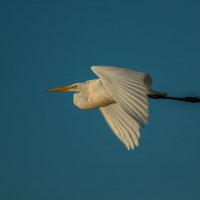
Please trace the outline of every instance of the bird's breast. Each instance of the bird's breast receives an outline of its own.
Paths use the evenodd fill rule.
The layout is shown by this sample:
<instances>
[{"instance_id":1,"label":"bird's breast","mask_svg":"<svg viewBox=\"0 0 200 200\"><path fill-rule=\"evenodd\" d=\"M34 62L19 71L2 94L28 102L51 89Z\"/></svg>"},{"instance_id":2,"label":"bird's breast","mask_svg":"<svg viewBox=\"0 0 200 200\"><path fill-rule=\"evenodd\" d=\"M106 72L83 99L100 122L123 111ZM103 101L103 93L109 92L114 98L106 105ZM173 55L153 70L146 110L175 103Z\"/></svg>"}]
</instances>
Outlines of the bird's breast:
<instances>
[{"instance_id":1,"label":"bird's breast","mask_svg":"<svg viewBox=\"0 0 200 200\"><path fill-rule=\"evenodd\" d=\"M93 80L88 83L87 88L83 91L74 95L74 104L81 109L92 109L102 107L110 104L115 102L113 98L109 93L102 83L100 79L96 79L98 80Z\"/></svg>"}]
</instances>

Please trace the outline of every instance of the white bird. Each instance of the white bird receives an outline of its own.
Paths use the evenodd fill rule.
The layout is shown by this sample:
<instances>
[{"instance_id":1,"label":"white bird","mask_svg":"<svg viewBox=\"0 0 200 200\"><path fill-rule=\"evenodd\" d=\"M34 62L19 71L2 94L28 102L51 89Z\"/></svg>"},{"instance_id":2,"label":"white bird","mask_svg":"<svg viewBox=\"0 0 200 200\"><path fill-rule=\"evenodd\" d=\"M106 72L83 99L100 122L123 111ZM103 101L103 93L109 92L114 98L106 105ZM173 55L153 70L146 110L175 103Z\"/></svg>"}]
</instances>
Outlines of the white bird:
<instances>
[{"instance_id":1,"label":"white bird","mask_svg":"<svg viewBox=\"0 0 200 200\"><path fill-rule=\"evenodd\" d=\"M84 83L78 83L58 88L47 90L50 92L64 92L68 91L75 92L74 97L74 103L78 108L83 109L92 109L99 108L105 119L112 130L115 134L121 141L125 145L127 149L134 149L135 146L138 146L139 142L140 135L139 128L147 123L149 114L148 111L148 98L161 99L168 99L185 101L192 102L200 102L199 98L195 97L178 98L174 97L169 97L164 93L152 90L151 87L152 83L152 79L149 74L139 72L124 68L105 66L94 66L90 68L100 79L89 80Z\"/></svg>"}]
</instances>

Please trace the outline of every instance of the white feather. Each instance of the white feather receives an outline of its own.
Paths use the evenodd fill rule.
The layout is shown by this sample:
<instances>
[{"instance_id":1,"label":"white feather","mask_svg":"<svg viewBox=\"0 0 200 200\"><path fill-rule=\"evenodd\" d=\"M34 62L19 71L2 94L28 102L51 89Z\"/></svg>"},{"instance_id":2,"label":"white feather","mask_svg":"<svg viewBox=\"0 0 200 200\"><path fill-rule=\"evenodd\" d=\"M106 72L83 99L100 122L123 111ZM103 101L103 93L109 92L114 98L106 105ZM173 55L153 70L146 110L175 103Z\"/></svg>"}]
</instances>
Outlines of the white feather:
<instances>
[{"instance_id":1,"label":"white feather","mask_svg":"<svg viewBox=\"0 0 200 200\"><path fill-rule=\"evenodd\" d=\"M132 118L122 109L118 103L114 103L104 107L100 107L100 111L101 111L105 119L110 127L119 139L124 143L127 148L127 149L134 148L134 144L136 146L138 146L139 142L138 141L140 135L139 132L139 126L137 122Z\"/></svg>"},{"instance_id":2,"label":"white feather","mask_svg":"<svg viewBox=\"0 0 200 200\"><path fill-rule=\"evenodd\" d=\"M105 87L113 98L121 107L124 110L142 126L147 123L148 117L148 111L147 90L146 86L144 82L145 74L140 72L133 71L128 69L112 67L102 66L94 66L91 68L93 72L97 74L97 75L100 79Z\"/></svg>"}]
</instances>

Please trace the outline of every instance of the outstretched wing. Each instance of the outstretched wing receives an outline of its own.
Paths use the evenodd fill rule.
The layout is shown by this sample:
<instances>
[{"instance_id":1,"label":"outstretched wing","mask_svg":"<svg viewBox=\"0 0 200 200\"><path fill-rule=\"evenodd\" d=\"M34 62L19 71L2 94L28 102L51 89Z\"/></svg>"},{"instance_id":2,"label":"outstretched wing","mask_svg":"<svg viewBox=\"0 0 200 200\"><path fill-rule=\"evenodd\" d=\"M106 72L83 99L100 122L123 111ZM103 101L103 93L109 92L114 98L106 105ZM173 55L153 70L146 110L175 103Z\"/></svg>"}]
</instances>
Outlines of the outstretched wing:
<instances>
[{"instance_id":1,"label":"outstretched wing","mask_svg":"<svg viewBox=\"0 0 200 200\"><path fill-rule=\"evenodd\" d=\"M147 93L146 95L147 90L147 86L144 82L145 74L140 72L133 71L129 69L115 67L101 66L93 66L91 69L100 79L105 87L116 102L122 109L136 121L140 126L144 126L147 122L148 118L148 108Z\"/></svg>"},{"instance_id":2,"label":"outstretched wing","mask_svg":"<svg viewBox=\"0 0 200 200\"><path fill-rule=\"evenodd\" d=\"M134 149L134 146L138 146L139 142L138 142L140 135L139 131L139 127L138 123L123 110L118 104L119 103L114 103L104 107L100 107L100 111L101 111L104 117L108 124L115 134L121 141L125 145L128 150L131 148L132 149Z\"/></svg>"}]
</instances>

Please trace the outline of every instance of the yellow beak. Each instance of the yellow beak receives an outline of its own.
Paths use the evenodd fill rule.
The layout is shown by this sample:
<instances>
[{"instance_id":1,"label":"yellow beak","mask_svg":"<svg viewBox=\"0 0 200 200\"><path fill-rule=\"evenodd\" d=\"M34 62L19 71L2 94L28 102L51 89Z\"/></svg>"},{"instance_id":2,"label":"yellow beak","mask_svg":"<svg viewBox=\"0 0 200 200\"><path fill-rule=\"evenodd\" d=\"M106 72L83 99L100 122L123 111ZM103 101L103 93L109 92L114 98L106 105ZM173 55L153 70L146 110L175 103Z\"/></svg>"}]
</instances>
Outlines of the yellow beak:
<instances>
[{"instance_id":1,"label":"yellow beak","mask_svg":"<svg viewBox=\"0 0 200 200\"><path fill-rule=\"evenodd\" d=\"M57 88L49 89L48 92L64 92L71 89L75 88L78 86L76 84L72 84L74 85L65 86Z\"/></svg>"}]
</instances>

